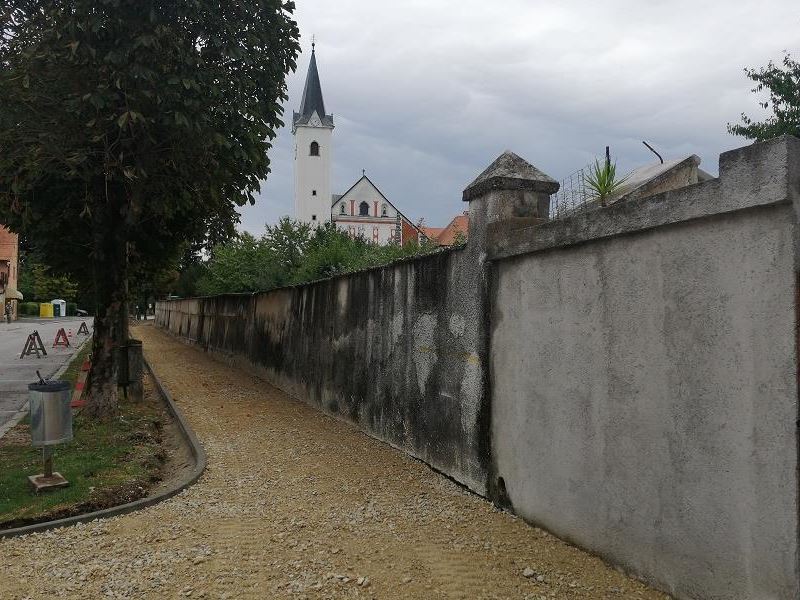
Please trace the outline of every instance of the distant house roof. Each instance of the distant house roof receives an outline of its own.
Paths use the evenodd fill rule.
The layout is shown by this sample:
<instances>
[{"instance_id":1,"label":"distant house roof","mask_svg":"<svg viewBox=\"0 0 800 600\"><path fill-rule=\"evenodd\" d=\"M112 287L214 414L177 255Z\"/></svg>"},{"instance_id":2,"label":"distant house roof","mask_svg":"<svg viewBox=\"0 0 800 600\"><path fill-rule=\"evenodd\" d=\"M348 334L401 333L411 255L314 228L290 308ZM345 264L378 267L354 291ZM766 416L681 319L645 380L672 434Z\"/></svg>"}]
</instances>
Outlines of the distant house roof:
<instances>
[{"instance_id":1,"label":"distant house roof","mask_svg":"<svg viewBox=\"0 0 800 600\"><path fill-rule=\"evenodd\" d=\"M315 56L315 50L312 44L312 53L299 112L294 112L293 123L294 126L307 124L314 114L317 114L323 126L333 127L333 115L326 115L325 108Z\"/></svg>"},{"instance_id":2,"label":"distant house roof","mask_svg":"<svg viewBox=\"0 0 800 600\"><path fill-rule=\"evenodd\" d=\"M456 243L460 233L465 240L468 234L469 216L468 212L465 212L455 217L451 221L435 238L431 238L437 245L444 246L450 246Z\"/></svg>"},{"instance_id":3,"label":"distant house roof","mask_svg":"<svg viewBox=\"0 0 800 600\"><path fill-rule=\"evenodd\" d=\"M437 228L433 227L421 226L420 228L422 232L427 238L433 242L437 242L436 241L439 235L443 232L445 228Z\"/></svg>"}]
</instances>

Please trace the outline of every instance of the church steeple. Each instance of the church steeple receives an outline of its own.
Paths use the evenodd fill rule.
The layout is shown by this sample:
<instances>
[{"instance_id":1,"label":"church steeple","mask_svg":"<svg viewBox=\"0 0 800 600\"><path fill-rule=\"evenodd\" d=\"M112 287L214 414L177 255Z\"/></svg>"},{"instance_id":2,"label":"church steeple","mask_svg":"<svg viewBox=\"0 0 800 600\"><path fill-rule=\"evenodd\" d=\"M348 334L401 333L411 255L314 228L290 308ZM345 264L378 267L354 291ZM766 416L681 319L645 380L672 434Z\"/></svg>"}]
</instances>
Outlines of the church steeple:
<instances>
[{"instance_id":1,"label":"church steeple","mask_svg":"<svg viewBox=\"0 0 800 600\"><path fill-rule=\"evenodd\" d=\"M300 111L294 113L293 126L305 125L333 127L333 115L327 115L325 111L324 101L320 82L315 53L315 44L312 42L312 53L305 83L300 109ZM320 123L309 123L315 112L319 118Z\"/></svg>"},{"instance_id":2,"label":"church steeple","mask_svg":"<svg viewBox=\"0 0 800 600\"><path fill-rule=\"evenodd\" d=\"M317 226L331 221L331 182L333 115L326 114L315 54L314 43L299 113L295 111L292 129L295 141L294 169L295 173L295 220Z\"/></svg>"}]
</instances>

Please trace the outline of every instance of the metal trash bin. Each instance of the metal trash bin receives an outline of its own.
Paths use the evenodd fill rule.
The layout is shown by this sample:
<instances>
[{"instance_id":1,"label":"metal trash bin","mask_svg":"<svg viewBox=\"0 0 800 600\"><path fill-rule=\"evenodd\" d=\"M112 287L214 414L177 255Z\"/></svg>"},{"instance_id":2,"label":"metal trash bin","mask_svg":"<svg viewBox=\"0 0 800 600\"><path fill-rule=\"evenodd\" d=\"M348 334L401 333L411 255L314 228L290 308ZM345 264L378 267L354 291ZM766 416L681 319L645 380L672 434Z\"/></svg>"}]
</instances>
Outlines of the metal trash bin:
<instances>
[{"instance_id":1,"label":"metal trash bin","mask_svg":"<svg viewBox=\"0 0 800 600\"><path fill-rule=\"evenodd\" d=\"M65 381L57 380L28 384L29 393L30 425L32 445L36 447L52 446L72 440L73 436L72 425L72 412L70 406L70 384Z\"/></svg>"}]
</instances>

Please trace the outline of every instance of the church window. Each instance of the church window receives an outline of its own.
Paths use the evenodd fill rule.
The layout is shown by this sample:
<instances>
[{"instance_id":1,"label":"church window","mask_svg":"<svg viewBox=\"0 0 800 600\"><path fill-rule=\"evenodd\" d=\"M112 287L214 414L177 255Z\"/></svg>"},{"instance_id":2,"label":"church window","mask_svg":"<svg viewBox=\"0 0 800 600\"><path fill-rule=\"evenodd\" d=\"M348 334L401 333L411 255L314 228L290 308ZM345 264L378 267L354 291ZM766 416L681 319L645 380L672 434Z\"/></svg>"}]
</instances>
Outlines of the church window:
<instances>
[{"instance_id":1,"label":"church window","mask_svg":"<svg viewBox=\"0 0 800 600\"><path fill-rule=\"evenodd\" d=\"M312 190L312 196L316 196L317 194L316 190Z\"/></svg>"},{"instance_id":2,"label":"church window","mask_svg":"<svg viewBox=\"0 0 800 600\"><path fill-rule=\"evenodd\" d=\"M310 155L313 156L319 156L319 144L315 141L313 141L310 146Z\"/></svg>"},{"instance_id":3,"label":"church window","mask_svg":"<svg viewBox=\"0 0 800 600\"><path fill-rule=\"evenodd\" d=\"M345 205L343 202L340 206L340 214L344 215L346 214L346 210Z\"/></svg>"},{"instance_id":4,"label":"church window","mask_svg":"<svg viewBox=\"0 0 800 600\"><path fill-rule=\"evenodd\" d=\"M359 216L369 216L369 207L368 203L365 201L360 203L359 208Z\"/></svg>"},{"instance_id":5,"label":"church window","mask_svg":"<svg viewBox=\"0 0 800 600\"><path fill-rule=\"evenodd\" d=\"M383 204L382 207L382 216L385 217L387 216L387 208L386 204Z\"/></svg>"},{"instance_id":6,"label":"church window","mask_svg":"<svg viewBox=\"0 0 800 600\"><path fill-rule=\"evenodd\" d=\"M316 215L312 215L312 221L316 221L317 217Z\"/></svg>"}]
</instances>

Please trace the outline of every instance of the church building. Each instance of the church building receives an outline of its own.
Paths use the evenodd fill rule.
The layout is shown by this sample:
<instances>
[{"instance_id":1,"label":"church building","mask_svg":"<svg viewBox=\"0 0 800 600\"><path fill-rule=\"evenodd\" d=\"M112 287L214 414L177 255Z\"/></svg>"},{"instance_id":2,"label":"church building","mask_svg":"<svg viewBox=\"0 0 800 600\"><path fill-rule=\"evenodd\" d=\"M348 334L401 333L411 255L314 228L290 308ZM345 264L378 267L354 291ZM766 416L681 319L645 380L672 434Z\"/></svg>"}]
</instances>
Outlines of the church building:
<instances>
[{"instance_id":1,"label":"church building","mask_svg":"<svg viewBox=\"0 0 800 600\"><path fill-rule=\"evenodd\" d=\"M395 206L364 173L343 195L331 194L332 139L334 127L334 115L326 113L316 61L314 43L299 113L294 111L292 129L295 143L294 162L294 207L296 220L316 226L331 222L339 229L355 237L360 237L379 244L421 242L425 235L404 215Z\"/></svg>"}]
</instances>

